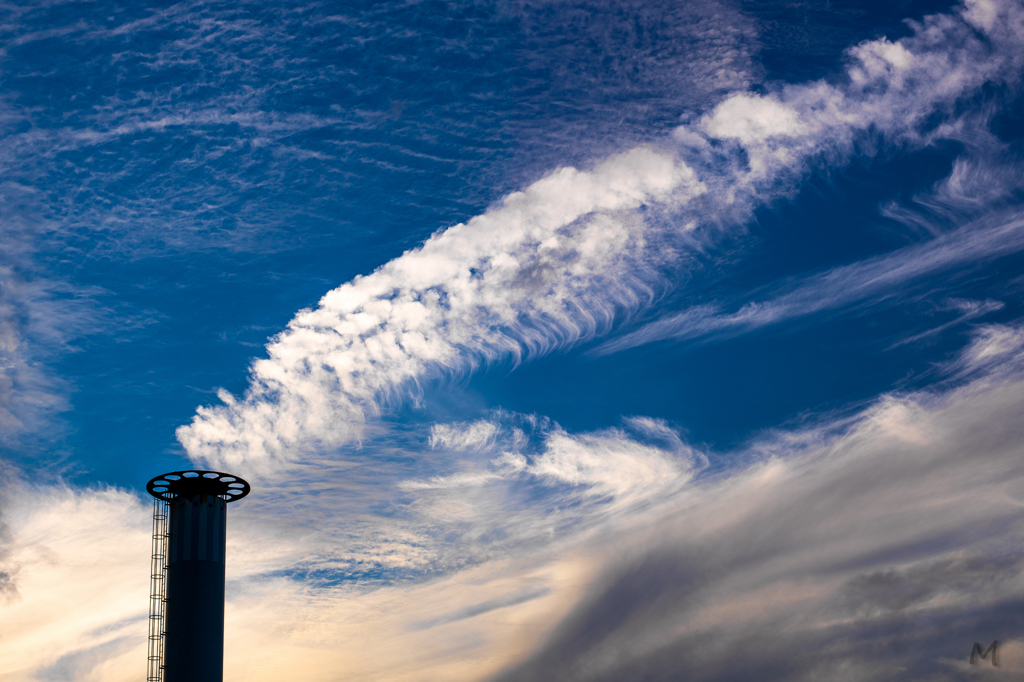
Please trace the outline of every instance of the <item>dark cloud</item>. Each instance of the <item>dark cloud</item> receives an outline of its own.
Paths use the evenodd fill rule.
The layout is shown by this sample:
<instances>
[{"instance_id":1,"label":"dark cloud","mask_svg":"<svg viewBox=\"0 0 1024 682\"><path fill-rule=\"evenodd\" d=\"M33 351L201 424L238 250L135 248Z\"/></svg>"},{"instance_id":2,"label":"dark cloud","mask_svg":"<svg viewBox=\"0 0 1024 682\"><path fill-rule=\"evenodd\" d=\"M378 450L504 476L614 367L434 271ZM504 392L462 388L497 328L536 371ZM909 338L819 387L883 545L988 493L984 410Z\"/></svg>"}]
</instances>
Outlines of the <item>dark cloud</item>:
<instances>
[{"instance_id":1,"label":"dark cloud","mask_svg":"<svg viewBox=\"0 0 1024 682\"><path fill-rule=\"evenodd\" d=\"M10 529L4 519L7 512L6 493L10 485L9 481L3 480L13 475L13 470L0 459L0 605L18 596L18 589L15 579L18 568L10 563L10 556L12 551L13 537Z\"/></svg>"},{"instance_id":2,"label":"dark cloud","mask_svg":"<svg viewBox=\"0 0 1024 682\"><path fill-rule=\"evenodd\" d=\"M0 602L17 596L18 592L13 570L0 570Z\"/></svg>"},{"instance_id":3,"label":"dark cloud","mask_svg":"<svg viewBox=\"0 0 1024 682\"><path fill-rule=\"evenodd\" d=\"M884 400L846 434L834 440L811 434L806 453L789 459L769 459L745 473L706 485L643 537L650 547L600 580L593 593L528 660L496 677L494 682L551 679L582 682L698 680L956 680L983 668L967 664L973 643L1004 642L1001 666L985 668L984 674L1018 674L1024 667L1019 640L1024 639L1024 552L1019 511L1024 487L1021 438L1024 424L1024 383L984 379L944 397L926 396Z\"/></svg>"},{"instance_id":4,"label":"dark cloud","mask_svg":"<svg viewBox=\"0 0 1024 682\"><path fill-rule=\"evenodd\" d=\"M1007 586L1024 575L1024 560L1020 556L999 560L979 556L960 561L937 561L926 567L907 570L885 569L856 575L839 591L822 597L809 592L804 605L764 620L761 611L774 609L769 591L765 602L749 605L750 622L745 625L742 602L737 605L736 623L723 627L701 627L696 612L713 600L724 568L689 554L656 555L620 574L599 595L563 624L556 635L535 658L496 678L496 682L550 679L601 682L624 681L718 680L909 679L951 680L961 678L951 661L966 662L974 641L1015 640L1024 637L1024 599L1015 598L986 605L993 585ZM624 631L661 642L636 656L615 649ZM927 602L953 587L958 601L952 606ZM725 594L721 601L743 602L736 594ZM673 637L674 626L687 632ZM818 620L818 626L808 627L808 619ZM779 591L795 588L780 583Z\"/></svg>"}]
</instances>

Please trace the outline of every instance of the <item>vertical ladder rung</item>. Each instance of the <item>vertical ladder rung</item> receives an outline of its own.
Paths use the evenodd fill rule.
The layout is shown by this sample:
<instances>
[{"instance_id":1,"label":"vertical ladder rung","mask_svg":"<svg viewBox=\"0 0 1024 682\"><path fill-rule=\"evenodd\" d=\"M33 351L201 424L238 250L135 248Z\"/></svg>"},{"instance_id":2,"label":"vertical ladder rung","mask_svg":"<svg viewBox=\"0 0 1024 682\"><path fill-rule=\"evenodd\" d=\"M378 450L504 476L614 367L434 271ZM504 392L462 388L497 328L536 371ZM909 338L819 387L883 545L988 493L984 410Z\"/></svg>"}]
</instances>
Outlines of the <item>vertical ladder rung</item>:
<instances>
[{"instance_id":1,"label":"vertical ladder rung","mask_svg":"<svg viewBox=\"0 0 1024 682\"><path fill-rule=\"evenodd\" d=\"M168 504L164 500L154 499L152 541L150 603L147 682L163 682L164 665L163 660L163 644L165 633L163 625L166 608L166 563L168 536L167 524L169 512Z\"/></svg>"}]
</instances>

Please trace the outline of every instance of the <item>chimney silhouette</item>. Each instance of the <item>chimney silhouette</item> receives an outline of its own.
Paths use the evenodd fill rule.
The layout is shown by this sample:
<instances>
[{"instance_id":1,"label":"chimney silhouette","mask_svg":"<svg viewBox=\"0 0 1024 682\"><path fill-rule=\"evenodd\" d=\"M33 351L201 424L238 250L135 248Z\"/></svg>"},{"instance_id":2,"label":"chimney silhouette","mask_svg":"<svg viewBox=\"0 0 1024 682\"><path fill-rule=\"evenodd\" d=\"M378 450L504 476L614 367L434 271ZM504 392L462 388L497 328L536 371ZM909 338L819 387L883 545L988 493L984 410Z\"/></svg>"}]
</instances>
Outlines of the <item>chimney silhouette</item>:
<instances>
[{"instance_id":1,"label":"chimney silhouette","mask_svg":"<svg viewBox=\"0 0 1024 682\"><path fill-rule=\"evenodd\" d=\"M187 470L168 473L150 480L146 489L154 498L153 541L147 682L222 682L225 585L226 504L248 495L250 484L235 476L213 471Z\"/></svg>"}]
</instances>

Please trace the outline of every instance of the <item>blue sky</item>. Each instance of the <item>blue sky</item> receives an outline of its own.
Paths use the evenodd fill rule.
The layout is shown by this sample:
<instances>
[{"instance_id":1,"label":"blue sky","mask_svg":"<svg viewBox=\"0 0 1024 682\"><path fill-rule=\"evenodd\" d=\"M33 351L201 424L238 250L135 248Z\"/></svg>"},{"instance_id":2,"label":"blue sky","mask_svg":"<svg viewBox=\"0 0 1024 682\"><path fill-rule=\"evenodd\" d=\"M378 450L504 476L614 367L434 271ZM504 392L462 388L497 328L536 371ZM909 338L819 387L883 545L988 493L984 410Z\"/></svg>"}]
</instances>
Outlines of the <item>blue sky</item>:
<instances>
[{"instance_id":1,"label":"blue sky","mask_svg":"<svg viewBox=\"0 0 1024 682\"><path fill-rule=\"evenodd\" d=\"M951 680L982 672L965 663L974 640L1004 642L1002 676L1024 671L1021 436L1024 406L1024 222L1022 196L1024 9L1019 2L651 2L167 3L43 2L0 7L0 472L0 623L0 681L138 679L144 664L148 513L144 482L160 472L193 467L225 470L250 479L254 493L231 509L226 679L498 680L735 679L894 679Z\"/></svg>"}]
</instances>

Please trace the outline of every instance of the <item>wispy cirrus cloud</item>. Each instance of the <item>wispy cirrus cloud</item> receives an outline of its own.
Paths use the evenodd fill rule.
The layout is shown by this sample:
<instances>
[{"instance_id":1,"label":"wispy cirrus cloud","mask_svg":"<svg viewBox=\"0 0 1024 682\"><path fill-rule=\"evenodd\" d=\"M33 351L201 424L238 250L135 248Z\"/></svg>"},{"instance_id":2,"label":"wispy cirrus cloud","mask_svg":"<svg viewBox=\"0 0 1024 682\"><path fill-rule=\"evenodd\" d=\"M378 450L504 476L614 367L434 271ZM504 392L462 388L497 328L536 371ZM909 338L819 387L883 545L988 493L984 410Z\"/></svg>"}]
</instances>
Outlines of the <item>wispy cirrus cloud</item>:
<instances>
[{"instance_id":1,"label":"wispy cirrus cloud","mask_svg":"<svg viewBox=\"0 0 1024 682\"><path fill-rule=\"evenodd\" d=\"M735 335L828 311L835 311L867 302L876 307L901 303L912 286L931 276L964 267L977 268L999 257L1021 252L1024 248L1024 221L1015 210L988 216L928 241L817 274L781 284L775 294L760 301L748 301L731 314L717 305L697 306L649 323L634 331L599 345L591 352L596 355L606 355L661 340L687 340Z\"/></svg>"},{"instance_id":2,"label":"wispy cirrus cloud","mask_svg":"<svg viewBox=\"0 0 1024 682\"><path fill-rule=\"evenodd\" d=\"M26 246L22 234L9 234L9 239L0 250L0 452L12 453L34 451L39 443L52 443L61 430L57 416L69 408L67 382L51 369L50 364L62 354L70 352L72 341L98 329L104 314L94 301L99 292L94 288L76 287L49 278L37 268L32 268L17 250Z\"/></svg>"},{"instance_id":3,"label":"wispy cirrus cloud","mask_svg":"<svg viewBox=\"0 0 1024 682\"><path fill-rule=\"evenodd\" d=\"M253 363L249 390L239 399L222 393L225 405L200 408L192 424L179 429L179 438L192 458L221 466L268 470L302 456L303 449L332 449L359 438L365 418L378 410L380 400L441 372L464 373L484 362L519 359L577 343L609 330L616 319L644 307L663 267L679 252L661 247L689 239L697 225L703 238L713 239L717 228L736 229L756 206L792 192L798 179L819 163L841 163L857 148L888 144L916 146L956 133L963 122L952 110L958 99L975 96L984 83L1007 83L1020 73L1024 14L1016 3L993 5L1001 20L987 29L973 3L953 14L928 16L910 36L894 43L882 38L852 48L843 82L788 85L766 96L738 92L692 125L676 129L673 147L641 148L609 159L591 171L559 170L467 223L452 227L375 271L328 293L314 310L301 312L267 349L270 357ZM692 333L701 327L753 325L827 304L805 288L772 306L752 304L724 320L713 317L714 308L698 309L605 347L606 351L654 336ZM833 296L851 300L899 280L893 261L869 263L822 276L838 280ZM1010 218L1003 226L964 238L976 245L1016 234L1017 222ZM938 241L930 246L934 259L956 257ZM904 269L928 269L928 264L903 264Z\"/></svg>"},{"instance_id":4,"label":"wispy cirrus cloud","mask_svg":"<svg viewBox=\"0 0 1024 682\"><path fill-rule=\"evenodd\" d=\"M80 13L73 3L57 2L1 9L0 52L12 77L8 133L0 145L0 173L50 190L50 214L64 239L71 235L110 255L217 250L254 253L294 248L315 237L295 225L310 219L346 224L338 215L357 214L354 224L370 222L358 198L368 175L374 187L399 183L415 195L433 194L442 205L437 219L474 210L568 158L589 161L648 139L647 124L671 127L680 111L756 81L754 26L733 8L719 4L690 8L662 2L656 12L629 19L613 5L597 4L584 9L502 2L491 15L457 2L441 14L416 6L352 6L331 15L294 2L230 7L199 0L165 7L99 7ZM376 206L400 224L408 220L408 208L386 199ZM62 42L54 57L68 59L57 71L42 57L55 39ZM463 180L456 195L430 178L454 174ZM467 59L482 67L470 83L455 64ZM426 62L438 77L429 89L421 87L419 70ZM89 88L89 98L60 74L70 74ZM55 28L27 33L23 26L41 21ZM596 74L591 49L599 49L606 60ZM415 67L388 55L416 54ZM597 150L577 144L585 133ZM425 224L415 238L428 235L435 227ZM103 87L105 83L132 83L132 87ZM487 109L466 102L489 101Z\"/></svg>"},{"instance_id":5,"label":"wispy cirrus cloud","mask_svg":"<svg viewBox=\"0 0 1024 682\"><path fill-rule=\"evenodd\" d=\"M672 199L682 205L706 191L690 168L667 154L641 148L610 159L588 173L566 168L508 197L490 212L440 233L396 260L327 294L316 309L300 314L269 348L271 357L254 364L252 388L240 402L225 393L226 407L202 408L192 425L180 428L179 437L191 455L226 467L265 469L299 457L306 442L332 448L358 438L365 417L377 410L376 400L445 367L469 366L501 356L517 358L539 354L593 336L613 323L617 310L634 307L645 286L643 221L634 210L652 201Z\"/></svg>"},{"instance_id":6,"label":"wispy cirrus cloud","mask_svg":"<svg viewBox=\"0 0 1024 682\"><path fill-rule=\"evenodd\" d=\"M626 670L672 679L682 670L694 677L875 677L923 661L929 674L960 673L929 621L965 637L977 603L995 614L1016 648L1020 630L1006 613L1019 607L1020 549L1001 540L1018 536L1021 381L1015 368L1019 330L988 326L961 361L972 383L951 391L887 397L856 418L804 431L775 433L732 459L756 465L699 479L702 458L665 423L637 416L616 429L574 434L539 418L502 415L474 422L436 425L416 443L396 442L395 424L373 421L387 400L441 374L467 374L485 362L518 361L593 338L648 304L664 270L685 261L684 247L742 227L751 210L791 193L809 169L844 163L849 156L965 138L979 122L956 109L988 83L1013 88L1020 71L1019 6L976 2L917 27L902 41L875 40L851 50L849 70L833 81L737 93L674 136L579 170L564 168L380 268L330 292L316 309L302 311L253 368L250 392L203 409L180 436L195 460L269 476L259 483L260 495L233 510L229 593L230 675L283 677L302 669L309 679L474 679L506 669L510 678L623 679ZM126 640L145 603L144 585L114 577L146 574L126 552L126 536L145 551L145 507L128 493L37 488L7 495L2 509L16 550L7 555L19 593L17 638L0 640L9 675L59 678L72 665L94 679L127 680L140 674L143 640ZM956 231L919 249L915 263L870 261L814 279L842 307L956 263ZM776 308L734 322L737 329L820 310L807 280L767 301ZM980 261L1017 238L1015 222L987 217L971 223ZM84 585L107 609L69 620L49 585ZM185 118L164 127L123 128L123 135L181 133ZM912 646L870 657L895 632ZM680 660L677 654L712 642L708 658ZM210 35L258 40L239 25ZM89 540L46 553L41 548L64 543L62 532ZM806 642L822 644L819 659L799 654ZM970 171L952 177L970 198ZM250 125L268 136L296 131ZM53 509L74 516L71 529ZM248 126L241 115L224 125Z\"/></svg>"},{"instance_id":7,"label":"wispy cirrus cloud","mask_svg":"<svg viewBox=\"0 0 1024 682\"><path fill-rule=\"evenodd\" d=\"M998 366L1013 368L1018 367L1024 358L1024 326L1019 324L1013 325L992 324L980 325L970 345L945 369L955 375L962 376L971 376Z\"/></svg>"},{"instance_id":8,"label":"wispy cirrus cloud","mask_svg":"<svg viewBox=\"0 0 1024 682\"><path fill-rule=\"evenodd\" d=\"M132 267L144 258L160 264L214 256L227 269L273 253L315 250L343 234L375 264L427 237L439 225L476 212L512 187L528 183L567 159L598 159L649 138L648 123L671 128L679 112L757 80L755 30L742 14L728 6L679 7L664 2L657 12L629 19L613 5L595 5L584 10L507 3L480 15L476 3L456 4L440 15L419 5L352 6L333 14L298 3L231 6L200 1L162 7L54 2L0 8L0 58L9 77L0 99L0 176L11 204L0 229L5 249L17 243L18 258L0 256L4 269L5 376L0 389L6 433L59 429L53 416L71 404L72 380L58 378L55 360L84 329L98 329L93 269L110 269L112 281L136 278ZM138 286L152 293L153 282L137 282L112 292L117 317L149 315L128 304ZM25 329L26 320L52 319L65 340L54 345ZM332 285L353 272L340 257L313 277ZM592 53L576 48L585 43L616 59L595 72ZM468 59L479 67L471 78L457 65ZM423 68L437 75L428 88L422 85ZM389 55L416 54L408 64ZM372 207L364 200L369 187L376 193Z\"/></svg>"}]
</instances>

